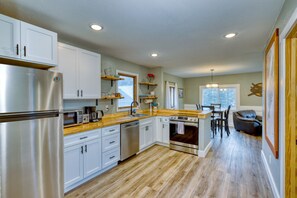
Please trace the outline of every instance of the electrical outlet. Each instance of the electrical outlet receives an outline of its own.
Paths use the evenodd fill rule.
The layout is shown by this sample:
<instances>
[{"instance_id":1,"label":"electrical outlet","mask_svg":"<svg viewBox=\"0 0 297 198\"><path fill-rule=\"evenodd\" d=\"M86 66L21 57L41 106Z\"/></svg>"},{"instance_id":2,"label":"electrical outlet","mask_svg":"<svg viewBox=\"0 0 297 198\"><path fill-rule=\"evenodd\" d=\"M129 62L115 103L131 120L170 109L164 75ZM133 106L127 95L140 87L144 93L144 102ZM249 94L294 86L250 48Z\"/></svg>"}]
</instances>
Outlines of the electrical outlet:
<instances>
[{"instance_id":1,"label":"electrical outlet","mask_svg":"<svg viewBox=\"0 0 297 198\"><path fill-rule=\"evenodd\" d=\"M107 104L105 107L106 112L107 111L109 110L109 106Z\"/></svg>"},{"instance_id":2,"label":"electrical outlet","mask_svg":"<svg viewBox=\"0 0 297 198\"><path fill-rule=\"evenodd\" d=\"M269 156L269 164L271 164L271 153Z\"/></svg>"}]
</instances>

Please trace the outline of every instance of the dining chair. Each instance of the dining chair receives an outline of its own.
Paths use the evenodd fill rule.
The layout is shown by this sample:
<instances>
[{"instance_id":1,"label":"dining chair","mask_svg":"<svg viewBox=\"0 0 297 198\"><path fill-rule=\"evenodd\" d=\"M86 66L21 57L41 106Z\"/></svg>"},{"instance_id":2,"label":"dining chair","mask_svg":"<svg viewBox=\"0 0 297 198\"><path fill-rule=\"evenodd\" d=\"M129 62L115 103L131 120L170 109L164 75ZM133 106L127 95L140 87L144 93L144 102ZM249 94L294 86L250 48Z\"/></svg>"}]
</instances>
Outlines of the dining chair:
<instances>
[{"instance_id":1,"label":"dining chair","mask_svg":"<svg viewBox=\"0 0 297 198\"><path fill-rule=\"evenodd\" d=\"M201 110L201 105L200 104L196 104L196 106L197 110Z\"/></svg>"},{"instance_id":2,"label":"dining chair","mask_svg":"<svg viewBox=\"0 0 297 198\"><path fill-rule=\"evenodd\" d=\"M219 103L211 103L211 106L214 106L216 108L221 109L221 104Z\"/></svg>"},{"instance_id":3,"label":"dining chair","mask_svg":"<svg viewBox=\"0 0 297 198\"><path fill-rule=\"evenodd\" d=\"M231 107L231 105L229 105L227 109L224 113L224 117L222 118L216 118L215 123L216 126L222 126L220 125L224 126L225 131L226 131L228 137L230 135L229 124L228 120ZM222 131L221 132L222 134Z\"/></svg>"}]
</instances>

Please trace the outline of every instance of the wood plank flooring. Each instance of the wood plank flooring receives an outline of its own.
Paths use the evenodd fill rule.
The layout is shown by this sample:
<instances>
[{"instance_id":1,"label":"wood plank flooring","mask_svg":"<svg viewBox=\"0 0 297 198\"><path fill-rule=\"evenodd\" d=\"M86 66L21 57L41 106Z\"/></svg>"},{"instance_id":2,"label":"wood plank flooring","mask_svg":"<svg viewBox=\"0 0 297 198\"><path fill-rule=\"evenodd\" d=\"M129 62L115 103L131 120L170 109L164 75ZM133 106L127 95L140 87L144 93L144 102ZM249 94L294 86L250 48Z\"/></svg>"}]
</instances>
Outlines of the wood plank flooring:
<instances>
[{"instance_id":1,"label":"wood plank flooring","mask_svg":"<svg viewBox=\"0 0 297 198\"><path fill-rule=\"evenodd\" d=\"M261 156L261 138L237 132L231 128L231 134L228 138L225 133L221 140L219 133L215 137L213 146L206 158L199 158L196 156L171 150L165 147L159 146L154 146L140 154L122 163L116 167L85 184L77 188L65 195L66 198L89 197L87 198L112 197L194 197L224 197L228 198L273 197L269 182L262 163Z\"/></svg>"}]
</instances>

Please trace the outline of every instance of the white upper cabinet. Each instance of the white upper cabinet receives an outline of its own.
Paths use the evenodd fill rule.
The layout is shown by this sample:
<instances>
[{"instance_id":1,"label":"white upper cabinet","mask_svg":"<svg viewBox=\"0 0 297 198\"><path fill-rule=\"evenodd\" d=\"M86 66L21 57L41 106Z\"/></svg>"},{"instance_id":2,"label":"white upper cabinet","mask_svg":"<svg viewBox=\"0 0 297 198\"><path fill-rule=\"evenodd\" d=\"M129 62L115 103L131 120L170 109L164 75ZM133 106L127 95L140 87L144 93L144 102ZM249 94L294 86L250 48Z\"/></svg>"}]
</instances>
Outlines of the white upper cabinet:
<instances>
[{"instance_id":1,"label":"white upper cabinet","mask_svg":"<svg viewBox=\"0 0 297 198\"><path fill-rule=\"evenodd\" d=\"M81 94L80 92L81 97L85 98L86 99L97 99L100 97L101 93L101 78L100 74L101 70L101 58L99 54L80 49L79 56L79 79Z\"/></svg>"},{"instance_id":2,"label":"white upper cabinet","mask_svg":"<svg viewBox=\"0 0 297 198\"><path fill-rule=\"evenodd\" d=\"M20 58L20 21L3 15L0 15L0 56L16 58Z\"/></svg>"},{"instance_id":3,"label":"white upper cabinet","mask_svg":"<svg viewBox=\"0 0 297 198\"><path fill-rule=\"evenodd\" d=\"M79 92L79 87L78 89L79 84L77 74L77 69L78 65L77 58L77 48L64 44L60 43L58 45L58 68L57 68L59 72L63 73L63 98L65 99L69 99L78 98L80 93Z\"/></svg>"},{"instance_id":4,"label":"white upper cabinet","mask_svg":"<svg viewBox=\"0 0 297 198\"><path fill-rule=\"evenodd\" d=\"M63 91L64 91L63 98L66 99L99 99L101 96L101 80L100 76L101 68L101 58L100 54L95 53L88 51L72 46L60 43L58 45L58 69L63 75L64 84Z\"/></svg>"},{"instance_id":5,"label":"white upper cabinet","mask_svg":"<svg viewBox=\"0 0 297 198\"><path fill-rule=\"evenodd\" d=\"M57 33L23 22L0 14L0 56L7 58L19 60L36 63L49 65L53 66L57 65Z\"/></svg>"},{"instance_id":6,"label":"white upper cabinet","mask_svg":"<svg viewBox=\"0 0 297 198\"><path fill-rule=\"evenodd\" d=\"M57 34L48 30L39 27L23 22L21 22L21 37L22 51L21 55L22 59L29 61L35 62L39 62L54 65L58 64L57 63Z\"/></svg>"}]
</instances>

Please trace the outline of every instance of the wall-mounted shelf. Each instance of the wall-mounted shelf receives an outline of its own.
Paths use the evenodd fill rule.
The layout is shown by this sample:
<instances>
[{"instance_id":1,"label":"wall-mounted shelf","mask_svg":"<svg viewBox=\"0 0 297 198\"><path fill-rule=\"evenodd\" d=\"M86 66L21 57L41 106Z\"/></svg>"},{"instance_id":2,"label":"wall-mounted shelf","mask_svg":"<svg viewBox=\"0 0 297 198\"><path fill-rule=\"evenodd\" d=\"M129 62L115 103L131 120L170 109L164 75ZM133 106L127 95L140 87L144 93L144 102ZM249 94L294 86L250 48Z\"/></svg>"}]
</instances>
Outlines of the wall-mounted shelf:
<instances>
[{"instance_id":1,"label":"wall-mounted shelf","mask_svg":"<svg viewBox=\"0 0 297 198\"><path fill-rule=\"evenodd\" d=\"M105 96L100 98L102 100L111 100L111 105L113 105L113 100L116 99L122 99L125 97L121 97L109 96Z\"/></svg>"},{"instance_id":2,"label":"wall-mounted shelf","mask_svg":"<svg viewBox=\"0 0 297 198\"><path fill-rule=\"evenodd\" d=\"M156 96L139 96L140 101L148 99L154 99L152 100L159 98Z\"/></svg>"},{"instance_id":3,"label":"wall-mounted shelf","mask_svg":"<svg viewBox=\"0 0 297 198\"><path fill-rule=\"evenodd\" d=\"M143 85L147 86L148 90L150 86L156 86L159 84L148 82L140 82L139 85Z\"/></svg>"},{"instance_id":4,"label":"wall-mounted shelf","mask_svg":"<svg viewBox=\"0 0 297 198\"><path fill-rule=\"evenodd\" d=\"M106 80L110 80L111 82L111 86L113 86L113 82L116 81L120 80L124 80L124 78L120 78L112 76L108 76L104 75L106 76L101 76L101 79Z\"/></svg>"}]
</instances>

